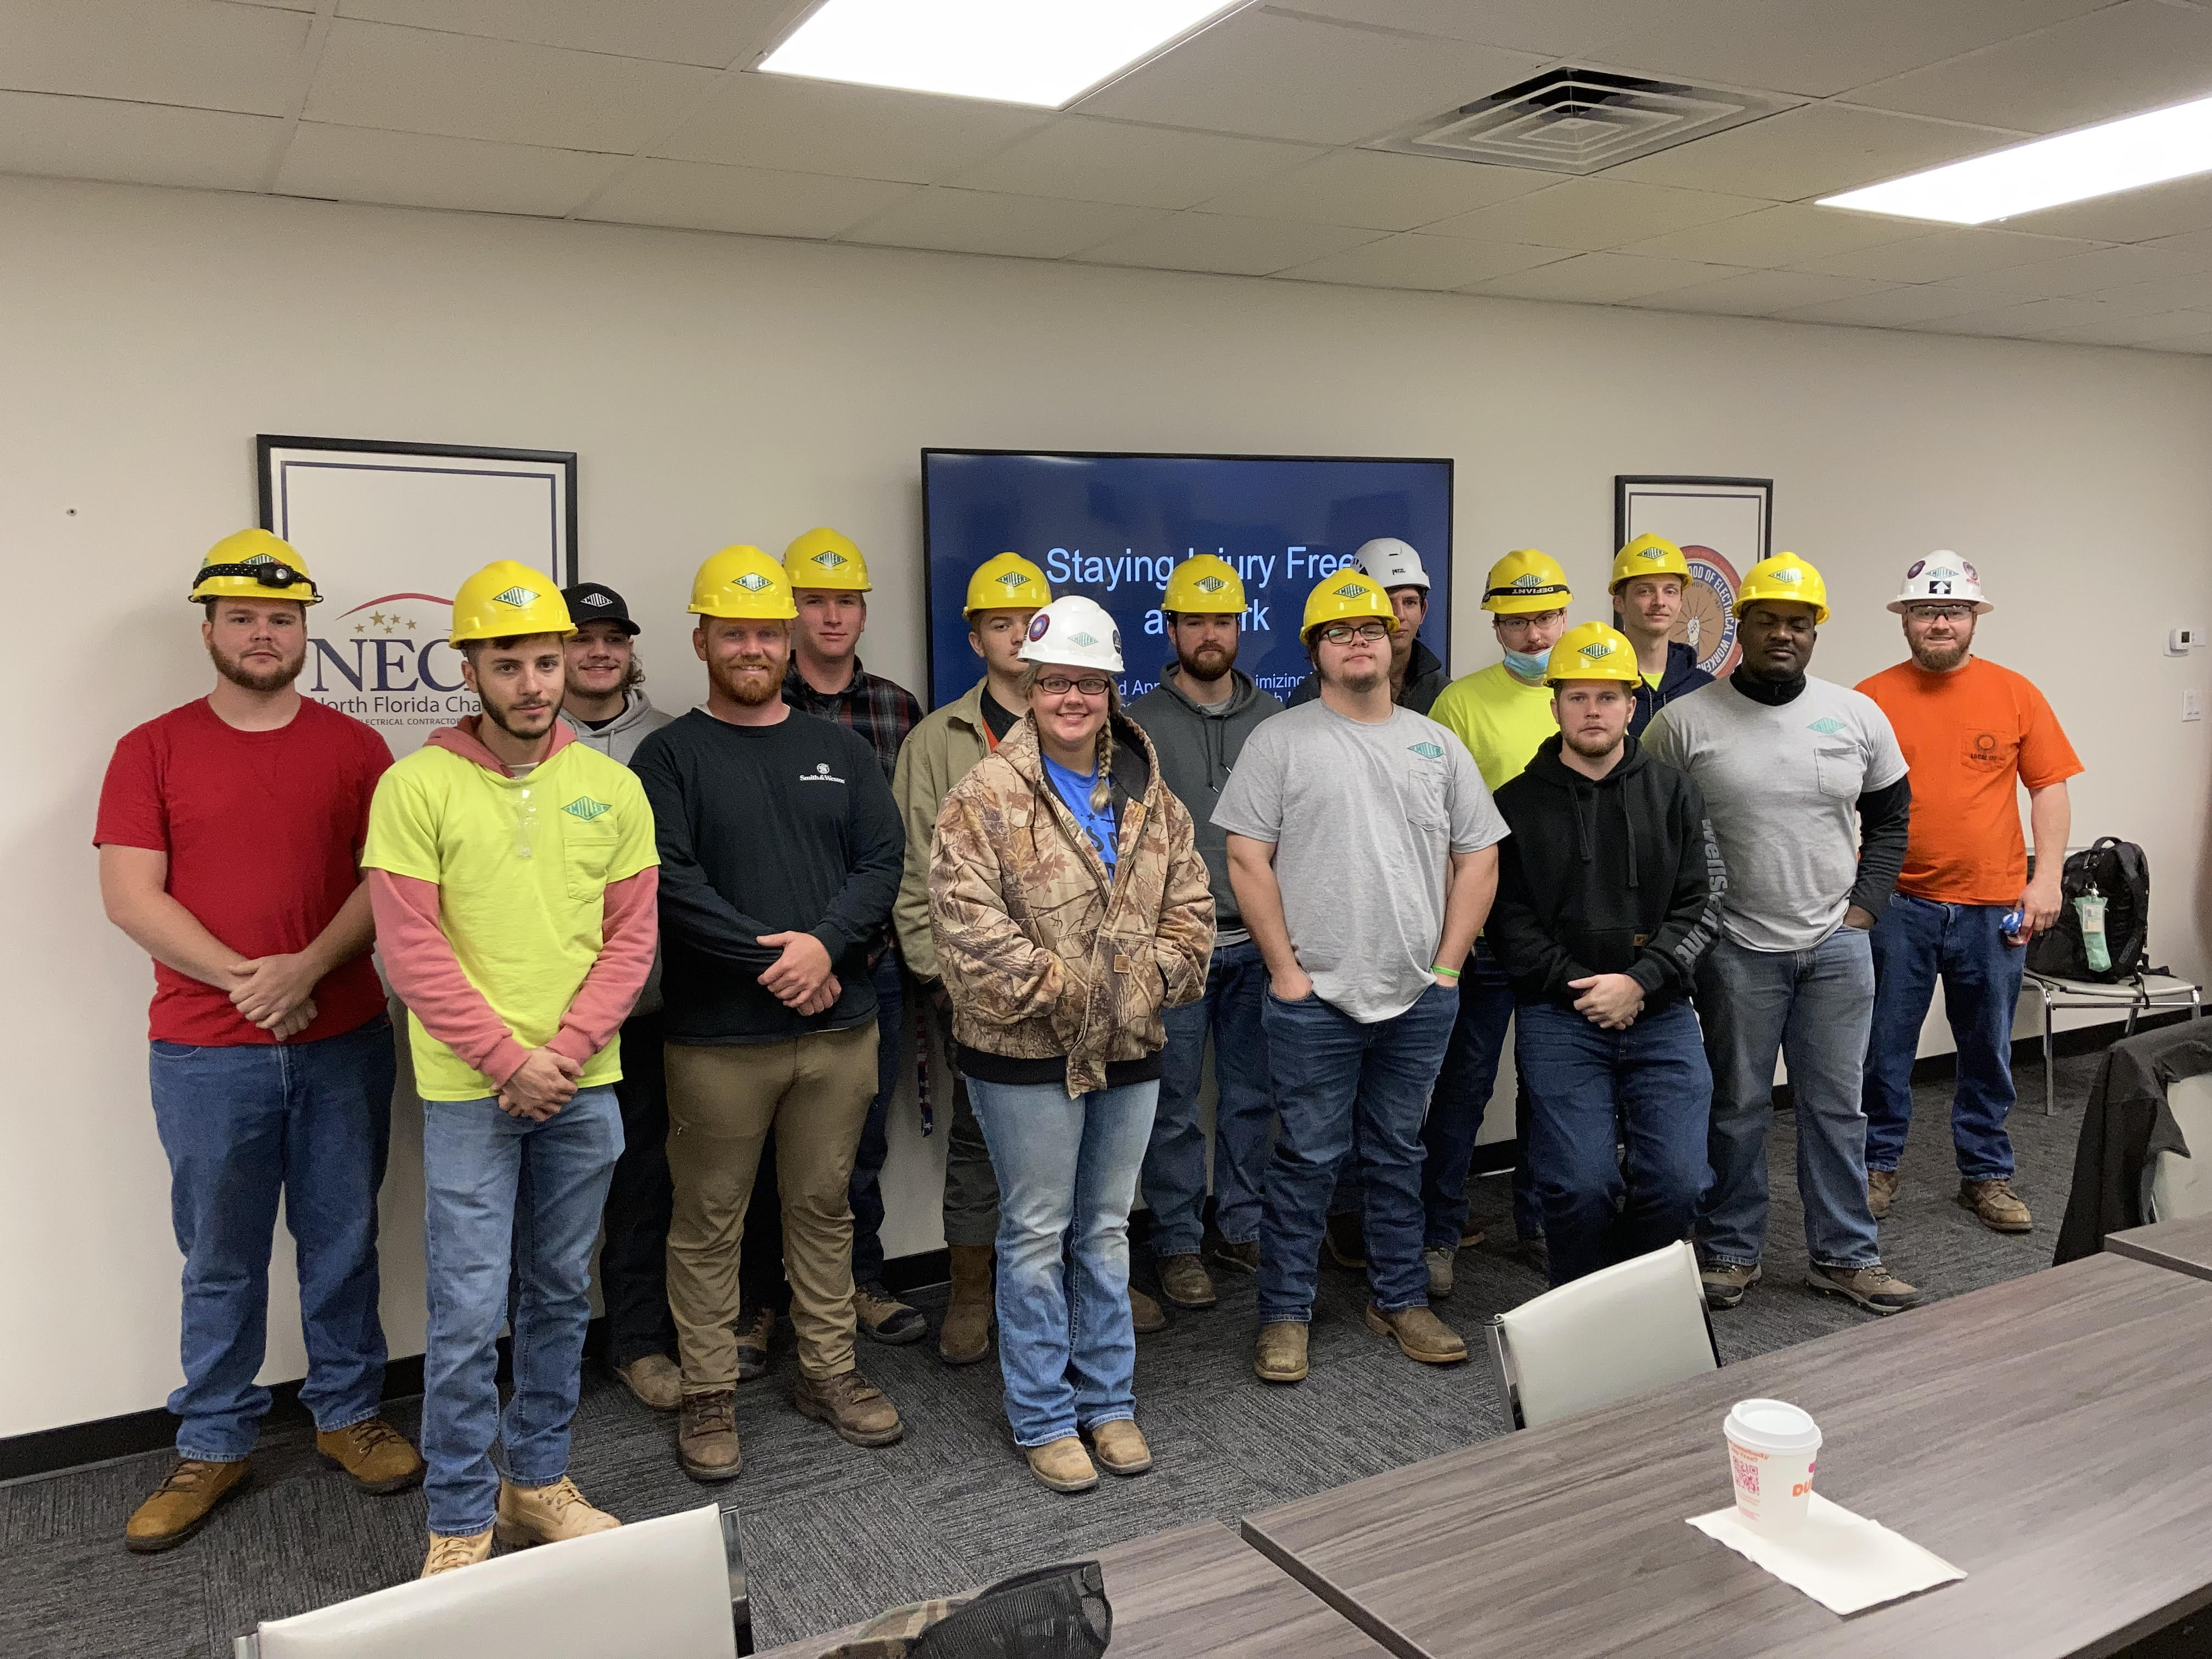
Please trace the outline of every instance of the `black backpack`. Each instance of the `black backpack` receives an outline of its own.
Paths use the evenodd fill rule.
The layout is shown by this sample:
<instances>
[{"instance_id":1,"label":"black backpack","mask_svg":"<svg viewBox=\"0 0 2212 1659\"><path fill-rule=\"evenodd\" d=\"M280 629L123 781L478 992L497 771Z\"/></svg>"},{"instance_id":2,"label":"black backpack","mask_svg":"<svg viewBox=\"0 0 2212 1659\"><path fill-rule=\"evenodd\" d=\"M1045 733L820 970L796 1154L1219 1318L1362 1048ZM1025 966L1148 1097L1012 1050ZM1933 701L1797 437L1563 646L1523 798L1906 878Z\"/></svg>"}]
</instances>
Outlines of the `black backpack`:
<instances>
[{"instance_id":1,"label":"black backpack","mask_svg":"<svg viewBox=\"0 0 2212 1659\"><path fill-rule=\"evenodd\" d=\"M2146 966L2149 884L2147 860L2140 846L2106 836L2065 859L2062 874L2063 906L2052 927L2029 943L2026 963L2027 970L2046 976L2115 984L2136 977ZM2104 931L2109 966L2102 969L2092 967L2076 900L2093 892L2105 899Z\"/></svg>"}]
</instances>

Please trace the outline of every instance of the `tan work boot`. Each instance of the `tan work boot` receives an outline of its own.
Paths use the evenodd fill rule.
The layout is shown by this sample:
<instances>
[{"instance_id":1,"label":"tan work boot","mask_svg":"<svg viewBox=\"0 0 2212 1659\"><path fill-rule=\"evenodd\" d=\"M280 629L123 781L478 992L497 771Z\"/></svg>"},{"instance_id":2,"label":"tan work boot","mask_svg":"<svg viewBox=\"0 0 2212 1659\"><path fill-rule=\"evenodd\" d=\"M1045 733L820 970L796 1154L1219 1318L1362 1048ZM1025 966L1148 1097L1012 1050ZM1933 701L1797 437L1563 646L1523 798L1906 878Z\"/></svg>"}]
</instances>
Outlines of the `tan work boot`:
<instances>
[{"instance_id":1,"label":"tan work boot","mask_svg":"<svg viewBox=\"0 0 2212 1659\"><path fill-rule=\"evenodd\" d=\"M1152 1454L1141 1431L1133 1420L1120 1419L1097 1425L1088 1435L1097 1464L1115 1476L1132 1477L1147 1473L1153 1466Z\"/></svg>"},{"instance_id":2,"label":"tan work boot","mask_svg":"<svg viewBox=\"0 0 2212 1659\"><path fill-rule=\"evenodd\" d=\"M1864 1267L1849 1268L1810 1265L1806 1281L1808 1287L1826 1294L1842 1297L1877 1315L1890 1315L1915 1305L1920 1298L1917 1290L1877 1263Z\"/></svg>"},{"instance_id":3,"label":"tan work boot","mask_svg":"<svg viewBox=\"0 0 2212 1659\"><path fill-rule=\"evenodd\" d=\"M993 1310L993 1279L994 1249L990 1245L949 1245L951 1298L940 1329L939 1346L941 1358L950 1365L974 1364L988 1357L991 1350L990 1326Z\"/></svg>"},{"instance_id":4,"label":"tan work boot","mask_svg":"<svg viewBox=\"0 0 2212 1659\"><path fill-rule=\"evenodd\" d=\"M1432 1244L1424 1248L1423 1259L1428 1279L1428 1294L1432 1300L1449 1299L1454 1288L1455 1247Z\"/></svg>"},{"instance_id":5,"label":"tan work boot","mask_svg":"<svg viewBox=\"0 0 2212 1659\"><path fill-rule=\"evenodd\" d=\"M681 1370L673 1359L665 1354L651 1353L613 1368L617 1377L638 1401L653 1411L664 1413L677 1411L682 1401Z\"/></svg>"},{"instance_id":6,"label":"tan work boot","mask_svg":"<svg viewBox=\"0 0 2212 1659\"><path fill-rule=\"evenodd\" d=\"M1370 1302L1364 1312L1365 1323L1376 1334L1392 1337L1407 1358L1423 1364L1444 1364L1464 1361L1468 1355L1466 1342L1425 1305L1385 1313Z\"/></svg>"},{"instance_id":7,"label":"tan work boot","mask_svg":"<svg viewBox=\"0 0 2212 1659\"><path fill-rule=\"evenodd\" d=\"M2027 1206L2014 1193L2008 1177L1980 1181L1961 1181L1957 1202L1972 1212L1987 1227L2002 1233L2024 1233L2032 1230L2032 1214Z\"/></svg>"},{"instance_id":8,"label":"tan work boot","mask_svg":"<svg viewBox=\"0 0 2212 1659\"><path fill-rule=\"evenodd\" d=\"M1870 1168L1868 1171L1868 1196L1869 1210L1874 1218L1878 1221L1888 1218L1900 1183L1899 1173L1893 1170L1877 1170Z\"/></svg>"},{"instance_id":9,"label":"tan work boot","mask_svg":"<svg viewBox=\"0 0 2212 1659\"><path fill-rule=\"evenodd\" d=\"M135 1553L158 1553L181 1544L200 1529L216 1507L238 1492L248 1480L249 1466L245 1459L226 1462L179 1458L157 1489L130 1516L125 1528L125 1547Z\"/></svg>"},{"instance_id":10,"label":"tan work boot","mask_svg":"<svg viewBox=\"0 0 2212 1659\"><path fill-rule=\"evenodd\" d=\"M861 1334L879 1343L888 1346L904 1346L921 1340L927 1333L927 1320L920 1310L892 1296L880 1282L856 1286L854 1304L856 1323Z\"/></svg>"},{"instance_id":11,"label":"tan work boot","mask_svg":"<svg viewBox=\"0 0 2212 1659\"><path fill-rule=\"evenodd\" d=\"M748 1315L742 1315L736 1328L737 1381L751 1381L765 1374L769 1367L778 1316L771 1310L759 1309Z\"/></svg>"},{"instance_id":12,"label":"tan work boot","mask_svg":"<svg viewBox=\"0 0 2212 1659\"><path fill-rule=\"evenodd\" d=\"M430 1534L427 1556L419 1577L425 1578L488 1560L492 1549L494 1528L488 1528L477 1534L460 1535Z\"/></svg>"},{"instance_id":13,"label":"tan work boot","mask_svg":"<svg viewBox=\"0 0 2212 1659\"><path fill-rule=\"evenodd\" d=\"M1078 1437L1063 1437L1040 1446L1022 1449L1031 1472L1040 1482L1056 1492L1072 1493L1092 1490L1098 1483L1097 1473Z\"/></svg>"},{"instance_id":14,"label":"tan work boot","mask_svg":"<svg viewBox=\"0 0 2212 1659\"><path fill-rule=\"evenodd\" d=\"M1158 1264L1162 1297L1173 1305L1186 1309L1208 1309L1217 1304L1217 1295L1212 1280L1198 1254L1178 1254L1158 1258Z\"/></svg>"},{"instance_id":15,"label":"tan work boot","mask_svg":"<svg viewBox=\"0 0 2212 1659\"><path fill-rule=\"evenodd\" d=\"M615 1529L622 1523L614 1516L592 1506L567 1475L542 1486L523 1486L501 1478L493 1532L499 1542L512 1548L555 1542Z\"/></svg>"},{"instance_id":16,"label":"tan work boot","mask_svg":"<svg viewBox=\"0 0 2212 1659\"><path fill-rule=\"evenodd\" d=\"M373 1417L343 1429L316 1434L316 1451L325 1462L343 1470L363 1492L380 1495L408 1490L421 1482L425 1465L413 1445L380 1417Z\"/></svg>"},{"instance_id":17,"label":"tan work boot","mask_svg":"<svg viewBox=\"0 0 2212 1659\"><path fill-rule=\"evenodd\" d=\"M1296 1383L1308 1376L1308 1325L1297 1322L1277 1322L1262 1324L1257 1337L1254 1370L1262 1381L1279 1383Z\"/></svg>"},{"instance_id":18,"label":"tan work boot","mask_svg":"<svg viewBox=\"0 0 2212 1659\"><path fill-rule=\"evenodd\" d=\"M831 1426L848 1443L871 1448L889 1445L901 1439L904 1428L895 1405L855 1369L824 1379L800 1378L793 1389L793 1406L805 1416Z\"/></svg>"},{"instance_id":19,"label":"tan work boot","mask_svg":"<svg viewBox=\"0 0 2212 1659\"><path fill-rule=\"evenodd\" d=\"M1760 1264L1715 1261L1700 1266L1700 1279L1709 1308L1719 1311L1739 1306L1750 1287L1760 1281L1763 1273Z\"/></svg>"},{"instance_id":20,"label":"tan work boot","mask_svg":"<svg viewBox=\"0 0 2212 1659\"><path fill-rule=\"evenodd\" d=\"M742 1470L742 1454L735 1423L733 1390L724 1389L682 1394L677 1446L679 1462L685 1474L696 1480L712 1484L735 1479Z\"/></svg>"},{"instance_id":21,"label":"tan work boot","mask_svg":"<svg viewBox=\"0 0 2212 1659\"><path fill-rule=\"evenodd\" d=\"M1170 1321L1164 1310L1155 1299L1132 1285L1128 1292L1128 1299L1134 1333L1139 1335L1154 1334L1169 1328Z\"/></svg>"}]
</instances>

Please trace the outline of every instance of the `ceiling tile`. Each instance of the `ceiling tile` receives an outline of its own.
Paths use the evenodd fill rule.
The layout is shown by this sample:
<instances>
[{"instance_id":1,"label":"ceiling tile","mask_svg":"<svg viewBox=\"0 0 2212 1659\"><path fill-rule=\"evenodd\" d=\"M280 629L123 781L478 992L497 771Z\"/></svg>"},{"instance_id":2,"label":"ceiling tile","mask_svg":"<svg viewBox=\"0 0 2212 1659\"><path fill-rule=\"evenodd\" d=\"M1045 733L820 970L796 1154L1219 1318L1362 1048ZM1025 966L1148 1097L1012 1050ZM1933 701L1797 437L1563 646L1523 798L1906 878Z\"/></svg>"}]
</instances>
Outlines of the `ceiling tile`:
<instances>
[{"instance_id":1,"label":"ceiling tile","mask_svg":"<svg viewBox=\"0 0 2212 1659\"><path fill-rule=\"evenodd\" d=\"M1080 258L1088 262L1256 276L1281 271L1376 239L1372 230L1188 212L1161 218L1084 252Z\"/></svg>"},{"instance_id":2,"label":"ceiling tile","mask_svg":"<svg viewBox=\"0 0 2212 1659\"><path fill-rule=\"evenodd\" d=\"M1477 285L1464 291L1483 295L1589 303L1616 303L1741 273L1723 267L1694 262L1646 258L1603 252L1584 254Z\"/></svg>"},{"instance_id":3,"label":"ceiling tile","mask_svg":"<svg viewBox=\"0 0 2212 1659\"><path fill-rule=\"evenodd\" d=\"M1061 258L1159 216L1156 210L1116 204L1097 204L936 187L921 191L892 209L853 228L843 240L865 243L1044 258Z\"/></svg>"},{"instance_id":4,"label":"ceiling tile","mask_svg":"<svg viewBox=\"0 0 2212 1659\"><path fill-rule=\"evenodd\" d=\"M2112 345L2134 345L2212 328L2212 312L2174 311L2139 317L2123 318L2050 331L2040 337L2067 343Z\"/></svg>"},{"instance_id":5,"label":"ceiling tile","mask_svg":"<svg viewBox=\"0 0 2212 1659\"><path fill-rule=\"evenodd\" d=\"M958 175L952 182L964 188L1174 209L1188 207L1229 190L1281 173L1322 154L1315 149L1276 142L1115 123L1078 116L1064 117Z\"/></svg>"},{"instance_id":6,"label":"ceiling tile","mask_svg":"<svg viewBox=\"0 0 2212 1659\"><path fill-rule=\"evenodd\" d=\"M976 100L944 98L895 90L747 73L725 77L653 154L675 159L928 183L942 182L1023 136L1036 131L1050 118L1043 112Z\"/></svg>"},{"instance_id":7,"label":"ceiling tile","mask_svg":"<svg viewBox=\"0 0 2212 1659\"><path fill-rule=\"evenodd\" d=\"M2118 246L1960 277L1956 285L2025 296L2062 297L2134 284L2174 280L2195 276L2206 270L2206 264L2178 253L2156 253L2137 246Z\"/></svg>"},{"instance_id":8,"label":"ceiling tile","mask_svg":"<svg viewBox=\"0 0 2212 1659\"><path fill-rule=\"evenodd\" d=\"M720 68L752 56L765 45L776 24L791 9L785 0L339 0L338 15L549 46Z\"/></svg>"},{"instance_id":9,"label":"ceiling tile","mask_svg":"<svg viewBox=\"0 0 2212 1659\"><path fill-rule=\"evenodd\" d=\"M826 238L914 194L918 187L903 184L661 160L636 161L575 213L588 220L801 238Z\"/></svg>"},{"instance_id":10,"label":"ceiling tile","mask_svg":"<svg viewBox=\"0 0 2212 1659\"><path fill-rule=\"evenodd\" d=\"M2064 239L2037 237L1979 228L1952 228L1904 241L1856 252L1796 262L1798 268L1832 275L1865 276L1884 281L1926 283L2092 252L2093 244Z\"/></svg>"},{"instance_id":11,"label":"ceiling tile","mask_svg":"<svg viewBox=\"0 0 2212 1659\"><path fill-rule=\"evenodd\" d=\"M1081 102L1084 113L1328 144L1354 142L1458 106L1528 77L1543 63L1541 58L1461 43L1397 34L1252 9L1237 15Z\"/></svg>"},{"instance_id":12,"label":"ceiling tile","mask_svg":"<svg viewBox=\"0 0 2212 1659\"><path fill-rule=\"evenodd\" d=\"M1594 178L1568 179L1546 190L1442 222L1430 228L1434 234L1468 236L1489 241L1529 243L1595 251L1613 249L1667 233L1749 213L1764 205L1754 199Z\"/></svg>"},{"instance_id":13,"label":"ceiling tile","mask_svg":"<svg viewBox=\"0 0 2212 1659\"><path fill-rule=\"evenodd\" d=\"M2126 307L2135 315L2172 310L2212 309L2212 275L2203 275L2098 290L2093 296L2106 303Z\"/></svg>"},{"instance_id":14,"label":"ceiling tile","mask_svg":"<svg viewBox=\"0 0 2212 1659\"><path fill-rule=\"evenodd\" d=\"M565 216L609 179L623 161L620 156L302 122L293 137L275 186L278 193L328 199L552 216Z\"/></svg>"},{"instance_id":15,"label":"ceiling tile","mask_svg":"<svg viewBox=\"0 0 2212 1659\"><path fill-rule=\"evenodd\" d=\"M1203 204L1209 211L1394 230L1407 230L1559 184L1557 173L1347 148L1333 152L1279 177L1212 198Z\"/></svg>"},{"instance_id":16,"label":"ceiling tile","mask_svg":"<svg viewBox=\"0 0 2212 1659\"><path fill-rule=\"evenodd\" d=\"M1376 241L1279 273L1291 278L1370 286L1429 289L1455 289L1571 257L1559 249L1477 242L1460 238L1401 234Z\"/></svg>"},{"instance_id":17,"label":"ceiling tile","mask_svg":"<svg viewBox=\"0 0 2212 1659\"><path fill-rule=\"evenodd\" d=\"M2018 135L1834 105L1814 105L1788 111L1608 169L1607 177L1655 184L1684 185L1785 202L1800 201L1878 181L2016 143Z\"/></svg>"},{"instance_id":18,"label":"ceiling tile","mask_svg":"<svg viewBox=\"0 0 2212 1659\"><path fill-rule=\"evenodd\" d=\"M284 124L276 118L78 97L0 91L0 173L123 181L186 187L233 190L258 190L273 162Z\"/></svg>"},{"instance_id":19,"label":"ceiling tile","mask_svg":"<svg viewBox=\"0 0 2212 1659\"><path fill-rule=\"evenodd\" d=\"M2200 354L2212 354L2212 331L2173 337L2164 337L2143 343L2143 349Z\"/></svg>"},{"instance_id":20,"label":"ceiling tile","mask_svg":"<svg viewBox=\"0 0 2212 1659\"><path fill-rule=\"evenodd\" d=\"M2035 301L1931 320L1923 325L1930 331L2020 337L2112 319L2109 312L2091 301L2069 298Z\"/></svg>"},{"instance_id":21,"label":"ceiling tile","mask_svg":"<svg viewBox=\"0 0 2212 1659\"><path fill-rule=\"evenodd\" d=\"M1650 0L1483 0L1479 5L1466 0L1285 0L1273 9L1433 35L1553 57L1584 53L1601 41L1628 31L1650 15Z\"/></svg>"},{"instance_id":22,"label":"ceiling tile","mask_svg":"<svg viewBox=\"0 0 2212 1659\"><path fill-rule=\"evenodd\" d=\"M1839 299L1856 298L1886 291L1892 286L1868 280L1778 270L1757 270L1650 295L1638 303L1652 308L1758 316Z\"/></svg>"},{"instance_id":23,"label":"ceiling tile","mask_svg":"<svg viewBox=\"0 0 2212 1659\"><path fill-rule=\"evenodd\" d=\"M314 121L574 149L630 152L660 137L684 104L702 93L716 77L709 70L338 19L333 23L304 114Z\"/></svg>"},{"instance_id":24,"label":"ceiling tile","mask_svg":"<svg viewBox=\"0 0 2212 1659\"><path fill-rule=\"evenodd\" d=\"M2009 228L2118 242L2142 242L2212 228L2212 176L2200 175L2015 217L2002 222ZM2212 87L2212 69L2208 69L2208 85Z\"/></svg>"},{"instance_id":25,"label":"ceiling tile","mask_svg":"<svg viewBox=\"0 0 2212 1659\"><path fill-rule=\"evenodd\" d=\"M1854 104L2049 133L2155 108L2212 91L2212 12L2150 0L2128 1L1966 57L1858 88L1850 94Z\"/></svg>"},{"instance_id":26,"label":"ceiling tile","mask_svg":"<svg viewBox=\"0 0 2212 1659\"><path fill-rule=\"evenodd\" d=\"M300 13L206 0L13 0L0 8L0 89L55 93L272 115L287 113L307 67L303 54L313 20Z\"/></svg>"},{"instance_id":27,"label":"ceiling tile","mask_svg":"<svg viewBox=\"0 0 2212 1659\"><path fill-rule=\"evenodd\" d=\"M1628 245L1620 251L1644 256L1688 258L1741 266L1770 268L1911 239L1931 232L1926 222L1849 213L1795 204L1772 207Z\"/></svg>"},{"instance_id":28,"label":"ceiling tile","mask_svg":"<svg viewBox=\"0 0 2212 1659\"><path fill-rule=\"evenodd\" d=\"M1960 315L1983 307L1978 296L1931 285L1896 287L1856 298L1832 301L1791 309L1781 314L1789 319L1863 326L1901 327L1944 316Z\"/></svg>"}]
</instances>

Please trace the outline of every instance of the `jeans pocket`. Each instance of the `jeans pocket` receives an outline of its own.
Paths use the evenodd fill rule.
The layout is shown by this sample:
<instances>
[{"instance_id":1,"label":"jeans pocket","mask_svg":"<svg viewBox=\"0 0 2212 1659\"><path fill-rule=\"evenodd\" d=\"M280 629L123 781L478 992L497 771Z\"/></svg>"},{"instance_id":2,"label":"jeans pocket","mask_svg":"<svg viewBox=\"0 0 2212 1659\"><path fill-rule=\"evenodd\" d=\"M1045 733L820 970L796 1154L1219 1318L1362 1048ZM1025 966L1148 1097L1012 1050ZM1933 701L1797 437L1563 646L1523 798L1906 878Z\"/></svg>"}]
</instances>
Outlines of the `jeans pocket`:
<instances>
[{"instance_id":1,"label":"jeans pocket","mask_svg":"<svg viewBox=\"0 0 2212 1659\"><path fill-rule=\"evenodd\" d=\"M178 1043L166 1040L155 1039L150 1042L151 1054L162 1060L173 1062L193 1059L204 1051L201 1046Z\"/></svg>"}]
</instances>

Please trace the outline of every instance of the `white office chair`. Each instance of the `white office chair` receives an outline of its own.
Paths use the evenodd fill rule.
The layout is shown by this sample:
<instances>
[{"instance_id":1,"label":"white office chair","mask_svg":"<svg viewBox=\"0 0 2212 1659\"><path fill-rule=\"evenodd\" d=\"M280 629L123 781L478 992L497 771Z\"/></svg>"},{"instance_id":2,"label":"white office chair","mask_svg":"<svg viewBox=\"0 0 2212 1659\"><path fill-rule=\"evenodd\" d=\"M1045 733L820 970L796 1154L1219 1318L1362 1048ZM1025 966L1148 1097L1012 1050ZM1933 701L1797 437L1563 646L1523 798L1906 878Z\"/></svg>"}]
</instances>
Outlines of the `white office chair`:
<instances>
[{"instance_id":1,"label":"white office chair","mask_svg":"<svg viewBox=\"0 0 2212 1659\"><path fill-rule=\"evenodd\" d=\"M2116 983L2073 980L2028 971L2024 975L2024 989L2031 989L2039 996L2046 1117L2055 1113L2055 1076L2052 1063L2053 1032L2051 1016L2053 1009L2126 1010L2124 1037L2134 1035L2138 1020L2146 1012L2188 1007L2193 1018L2203 1018L2203 993L2197 984L2165 974L2148 973Z\"/></svg>"},{"instance_id":2,"label":"white office chair","mask_svg":"<svg viewBox=\"0 0 2212 1659\"><path fill-rule=\"evenodd\" d=\"M1695 1251L1686 1243L1678 1243L1559 1286L1492 1320L1487 1327L1489 1353L1515 1429L1536 1426L1718 1368Z\"/></svg>"},{"instance_id":3,"label":"white office chair","mask_svg":"<svg viewBox=\"0 0 2212 1659\"><path fill-rule=\"evenodd\" d=\"M2176 1080L2167 1088L2167 1107L2190 1149L2188 1155L2164 1149L2154 1155L2145 1184L2145 1211L2148 1222L2171 1221L2212 1215L2212 1073Z\"/></svg>"},{"instance_id":4,"label":"white office chair","mask_svg":"<svg viewBox=\"0 0 2212 1659\"><path fill-rule=\"evenodd\" d=\"M652 1655L656 1659L735 1659L737 1627L748 1621L748 1598L734 1513L709 1506L514 1553L426 1580L412 1581L293 1618L269 1622L234 1643L235 1659L614 1659L618 1656Z\"/></svg>"}]
</instances>

